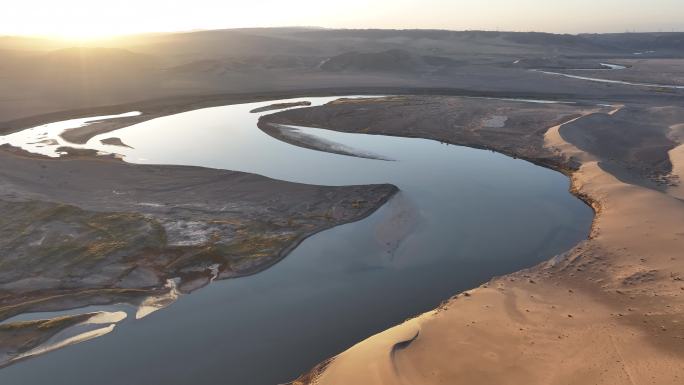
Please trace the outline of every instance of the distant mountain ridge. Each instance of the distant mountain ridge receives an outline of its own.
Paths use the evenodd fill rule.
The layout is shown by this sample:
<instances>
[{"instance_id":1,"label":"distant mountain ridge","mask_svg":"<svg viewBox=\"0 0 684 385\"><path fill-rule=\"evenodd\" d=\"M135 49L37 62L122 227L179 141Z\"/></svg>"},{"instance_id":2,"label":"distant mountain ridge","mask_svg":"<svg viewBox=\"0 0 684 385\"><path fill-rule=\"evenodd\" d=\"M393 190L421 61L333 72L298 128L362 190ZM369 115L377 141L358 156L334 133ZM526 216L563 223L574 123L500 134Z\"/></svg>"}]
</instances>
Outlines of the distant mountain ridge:
<instances>
[{"instance_id":1,"label":"distant mountain ridge","mask_svg":"<svg viewBox=\"0 0 684 385\"><path fill-rule=\"evenodd\" d=\"M352 51L402 49L406 50L417 49L457 50L469 48L469 44L480 44L480 51L490 45L511 50L530 49L544 50L549 49L564 50L567 55L601 51L607 51L627 53L636 50L661 50L674 51L684 49L684 32L658 33L568 34L558 34L538 32L463 31L435 30L343 29L301 28L250 28L148 34L83 44L88 47L124 48L136 52L158 55L183 55L213 52L218 55L259 54L288 54L311 55L339 54ZM0 36L0 50L38 50L47 51L62 48L70 48L72 44L64 41L36 38L9 36Z\"/></svg>"},{"instance_id":2,"label":"distant mountain ridge","mask_svg":"<svg viewBox=\"0 0 684 385\"><path fill-rule=\"evenodd\" d=\"M640 59L684 59L684 33L594 34L571 35L534 32L350 29L292 28L247 28L168 33L153 33L81 43L28 37L0 36L0 100L0 114L4 120L46 112L158 98L203 94L307 88L311 89L345 87L409 86L479 88L486 84L493 89L508 87L527 90L540 89L529 69L602 69L601 63L618 63ZM660 61L658 77L644 80L635 77L631 80L664 83L681 79L676 64ZM557 92L567 92L566 83L581 88L579 84L559 78L548 80ZM604 76L628 76L632 71L622 71Z\"/></svg>"}]
</instances>

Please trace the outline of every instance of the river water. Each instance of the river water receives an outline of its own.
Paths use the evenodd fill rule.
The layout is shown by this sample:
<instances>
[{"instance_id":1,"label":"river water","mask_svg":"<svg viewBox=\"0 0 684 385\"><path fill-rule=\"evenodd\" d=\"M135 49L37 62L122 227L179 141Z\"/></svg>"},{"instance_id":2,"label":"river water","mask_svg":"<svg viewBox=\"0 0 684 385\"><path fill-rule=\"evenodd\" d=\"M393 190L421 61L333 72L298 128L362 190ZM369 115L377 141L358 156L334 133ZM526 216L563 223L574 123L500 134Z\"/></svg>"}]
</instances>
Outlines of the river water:
<instances>
[{"instance_id":1,"label":"river water","mask_svg":"<svg viewBox=\"0 0 684 385\"><path fill-rule=\"evenodd\" d=\"M339 226L310 237L281 262L257 275L215 282L142 319L129 316L107 335L0 369L0 384L89 384L198 384L273 385L291 380L314 365L365 338L432 308L451 296L500 275L534 265L568 249L587 236L593 216L592 210L568 192L569 181L561 174L496 153L445 144L429 140L342 133L312 128L301 128L302 132L361 152L379 155L383 160L355 158L296 147L271 138L255 127L259 115L248 112L252 109L280 101L210 108L159 118L93 138L85 147L119 153L129 162L191 165L244 171L295 182L328 185L394 183L402 191L371 216L359 222ZM49 125L36 129L43 142L35 151L52 154L62 141L57 137L64 124L54 129ZM37 142L26 131L0 140L18 145ZM100 139L117 137L132 148L101 145ZM316 106L335 98L309 98Z\"/></svg>"}]
</instances>

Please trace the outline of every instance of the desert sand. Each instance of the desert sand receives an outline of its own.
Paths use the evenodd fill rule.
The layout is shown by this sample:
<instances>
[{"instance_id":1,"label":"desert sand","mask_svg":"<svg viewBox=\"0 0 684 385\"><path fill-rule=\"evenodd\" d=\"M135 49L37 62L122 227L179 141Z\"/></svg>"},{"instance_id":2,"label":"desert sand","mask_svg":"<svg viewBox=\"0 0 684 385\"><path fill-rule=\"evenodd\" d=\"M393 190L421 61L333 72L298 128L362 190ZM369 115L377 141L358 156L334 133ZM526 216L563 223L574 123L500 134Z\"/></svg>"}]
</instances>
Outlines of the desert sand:
<instances>
[{"instance_id":1,"label":"desert sand","mask_svg":"<svg viewBox=\"0 0 684 385\"><path fill-rule=\"evenodd\" d=\"M682 178L684 178L684 145L681 145L669 151L670 160L673 166L672 174L678 177L677 183L669 187L668 194L684 200L684 187L682 183ZM684 125L680 124L671 127L671 137L681 143L684 142Z\"/></svg>"},{"instance_id":2,"label":"desert sand","mask_svg":"<svg viewBox=\"0 0 684 385\"><path fill-rule=\"evenodd\" d=\"M526 271L495 279L478 288L447 301L441 309L423 315L365 341L336 357L313 384L410 384L471 384L610 384L627 383L680 384L684 376L684 284L681 280L684 218L682 203L666 195L622 183L606 173L594 162L583 164L575 179L575 185L580 191L598 199L601 206L592 239L580 245L562 259ZM640 207L635 201L651 201L649 207Z\"/></svg>"},{"instance_id":3,"label":"desert sand","mask_svg":"<svg viewBox=\"0 0 684 385\"><path fill-rule=\"evenodd\" d=\"M582 126L582 119L621 120L621 113L630 113L615 105L576 111L580 116L566 115L565 122L536 131L544 145L521 148L517 155L548 158L551 153L559 156L550 160L561 165L577 164L572 173L572 191L592 205L597 213L590 238L565 254L530 269L494 279L479 287L451 298L435 311L424 314L357 344L294 382L317 384L612 384L626 383L679 384L684 380L684 213L684 203L676 196L679 186L660 183L661 155L668 153L668 145L645 157L636 150L645 143L633 136L624 141L634 140L624 164L641 162L646 171L636 166L628 176L620 169L621 178L640 180L638 184L625 182L603 169L602 164L611 164L603 148L595 145L590 153L567 141L563 133ZM326 119L340 113L334 105L314 111L292 111L269 116L264 120L347 130L360 129L354 116L346 116L347 123ZM405 136L404 126L377 118L365 131L389 131ZM388 116L426 104L424 99L401 101L403 106L380 116ZM681 169L680 147L672 145L672 175ZM387 99L365 104L364 113L375 108L389 109ZM658 126L667 129L671 118L682 112L670 110ZM629 130L615 130L609 132L629 135ZM443 101L434 101L431 105L451 104ZM414 112L411 118L420 119L422 115ZM501 144L489 141L495 147Z\"/></svg>"}]
</instances>

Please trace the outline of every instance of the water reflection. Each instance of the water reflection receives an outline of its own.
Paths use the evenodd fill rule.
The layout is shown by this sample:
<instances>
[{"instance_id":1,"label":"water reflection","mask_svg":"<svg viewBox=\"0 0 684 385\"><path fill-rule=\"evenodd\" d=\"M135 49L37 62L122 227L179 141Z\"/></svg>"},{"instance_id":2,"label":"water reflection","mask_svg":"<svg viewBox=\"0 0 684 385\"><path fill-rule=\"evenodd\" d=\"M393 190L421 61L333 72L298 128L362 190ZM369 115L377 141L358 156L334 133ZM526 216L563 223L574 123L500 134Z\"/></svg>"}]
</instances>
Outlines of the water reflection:
<instances>
[{"instance_id":1,"label":"water reflection","mask_svg":"<svg viewBox=\"0 0 684 385\"><path fill-rule=\"evenodd\" d=\"M340 226L309 238L279 264L255 276L219 281L141 319L127 318L108 335L0 370L0 383L23 384L68 383L73 385L158 383L173 384L274 384L288 381L307 369L364 338L435 306L450 296L499 275L532 265L568 249L588 234L593 212L568 193L568 180L560 174L495 153L425 140L342 133L312 128L298 128L306 134L361 151L382 155L395 161L364 159L300 148L276 140L256 128L256 116L249 111L278 101L203 109L153 120L93 138L86 146L122 154L128 162L193 165L244 171L295 182L329 185L394 183L402 192L374 214L359 222ZM117 137L132 148L102 145L101 139ZM310 98L315 105L335 98Z\"/></svg>"}]
</instances>

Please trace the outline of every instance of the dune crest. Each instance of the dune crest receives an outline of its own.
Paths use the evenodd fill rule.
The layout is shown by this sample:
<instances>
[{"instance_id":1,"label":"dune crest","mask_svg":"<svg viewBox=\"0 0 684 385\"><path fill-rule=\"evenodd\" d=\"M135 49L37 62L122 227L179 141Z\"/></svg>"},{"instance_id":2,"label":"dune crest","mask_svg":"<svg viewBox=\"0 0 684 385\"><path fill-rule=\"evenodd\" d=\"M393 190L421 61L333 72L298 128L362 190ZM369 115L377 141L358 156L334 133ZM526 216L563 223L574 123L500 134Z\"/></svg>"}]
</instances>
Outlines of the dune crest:
<instances>
[{"instance_id":1,"label":"dune crest","mask_svg":"<svg viewBox=\"0 0 684 385\"><path fill-rule=\"evenodd\" d=\"M309 383L324 384L498 384L680 384L684 379L684 241L684 203L675 196L649 188L625 183L603 169L593 157L563 140L556 125L547 132L545 146L582 162L579 170L573 174L573 190L593 204L597 213L591 237L564 255L530 269L494 279L472 291L453 297L440 308L363 341L337 357ZM400 349L394 349L417 332L421 333L409 344ZM675 171L681 162L674 160Z\"/></svg>"}]
</instances>

